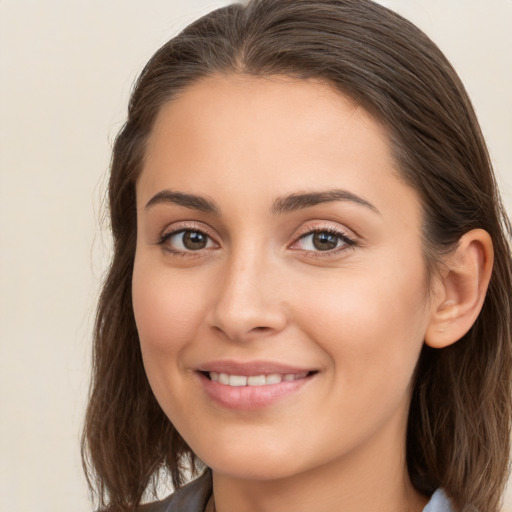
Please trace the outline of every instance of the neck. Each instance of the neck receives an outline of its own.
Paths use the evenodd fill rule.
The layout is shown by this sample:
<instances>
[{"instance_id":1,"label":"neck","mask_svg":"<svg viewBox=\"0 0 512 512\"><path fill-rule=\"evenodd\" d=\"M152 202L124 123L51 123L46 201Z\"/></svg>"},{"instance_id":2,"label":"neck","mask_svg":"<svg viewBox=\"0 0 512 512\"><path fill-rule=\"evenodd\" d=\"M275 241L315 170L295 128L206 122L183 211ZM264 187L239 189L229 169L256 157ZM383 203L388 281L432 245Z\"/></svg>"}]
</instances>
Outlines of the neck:
<instances>
[{"instance_id":1,"label":"neck","mask_svg":"<svg viewBox=\"0 0 512 512\"><path fill-rule=\"evenodd\" d=\"M405 458L405 446L402 450L396 449L398 445L385 438L370 441L363 449L357 449L341 458L328 462L324 465L289 476L266 479L236 477L213 471L213 486L216 512L274 512L278 510L282 512L365 512L369 510L379 510L379 512L421 512L428 500L414 489L407 472Z\"/></svg>"},{"instance_id":2,"label":"neck","mask_svg":"<svg viewBox=\"0 0 512 512\"><path fill-rule=\"evenodd\" d=\"M349 472L339 472L334 479L330 468L326 467L324 472L316 470L315 475L304 474L275 481L260 481L238 480L213 474L215 512L227 512L235 510L239 512L306 512L359 512L377 509L381 512L421 512L426 504L427 499L415 490L406 476L400 477L396 470L391 470L395 478L394 486L387 478L375 478L375 475L365 475L365 486L360 486L360 479L355 479L353 470Z\"/></svg>"}]
</instances>

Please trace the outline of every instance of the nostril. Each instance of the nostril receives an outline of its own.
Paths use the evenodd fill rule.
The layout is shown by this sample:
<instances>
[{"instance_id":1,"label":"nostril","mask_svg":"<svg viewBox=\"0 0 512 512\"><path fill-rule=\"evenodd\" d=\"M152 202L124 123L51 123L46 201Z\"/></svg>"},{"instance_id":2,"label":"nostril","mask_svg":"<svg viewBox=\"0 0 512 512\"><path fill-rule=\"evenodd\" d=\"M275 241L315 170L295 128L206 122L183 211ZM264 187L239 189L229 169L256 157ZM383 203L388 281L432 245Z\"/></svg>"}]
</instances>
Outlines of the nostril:
<instances>
[{"instance_id":1,"label":"nostril","mask_svg":"<svg viewBox=\"0 0 512 512\"><path fill-rule=\"evenodd\" d=\"M251 330L258 331L266 331L270 329L269 327L256 327Z\"/></svg>"}]
</instances>

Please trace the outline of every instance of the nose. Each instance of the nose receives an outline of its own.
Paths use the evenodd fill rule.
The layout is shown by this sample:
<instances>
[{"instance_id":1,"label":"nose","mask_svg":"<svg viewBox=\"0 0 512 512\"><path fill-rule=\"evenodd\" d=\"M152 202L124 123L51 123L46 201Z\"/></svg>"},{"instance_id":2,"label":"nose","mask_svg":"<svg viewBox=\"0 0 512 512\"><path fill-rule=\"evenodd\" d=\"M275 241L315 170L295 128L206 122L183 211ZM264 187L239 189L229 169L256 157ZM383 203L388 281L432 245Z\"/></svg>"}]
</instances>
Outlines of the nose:
<instances>
[{"instance_id":1,"label":"nose","mask_svg":"<svg viewBox=\"0 0 512 512\"><path fill-rule=\"evenodd\" d=\"M230 340L238 342L244 342L252 339L270 336L283 330L287 323L287 316L279 282L282 278L273 264L255 251L251 251L251 255L246 253L239 256L233 256L225 264L218 279L219 285L215 292L211 310L210 321L211 325L215 330L220 331Z\"/></svg>"}]
</instances>

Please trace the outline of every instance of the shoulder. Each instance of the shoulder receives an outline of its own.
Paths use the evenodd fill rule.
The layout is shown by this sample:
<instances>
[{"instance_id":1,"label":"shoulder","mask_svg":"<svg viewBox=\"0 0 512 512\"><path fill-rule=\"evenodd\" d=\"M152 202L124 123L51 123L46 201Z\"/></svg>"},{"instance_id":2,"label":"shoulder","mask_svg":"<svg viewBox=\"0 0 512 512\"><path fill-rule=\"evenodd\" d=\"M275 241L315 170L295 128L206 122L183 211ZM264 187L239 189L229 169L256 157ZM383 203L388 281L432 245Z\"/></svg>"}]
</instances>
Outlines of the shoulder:
<instances>
[{"instance_id":1,"label":"shoulder","mask_svg":"<svg viewBox=\"0 0 512 512\"><path fill-rule=\"evenodd\" d=\"M202 476L191 482L179 489L164 500L139 506L138 512L204 512L207 503L212 491L212 485L211 474L208 469Z\"/></svg>"},{"instance_id":2,"label":"shoulder","mask_svg":"<svg viewBox=\"0 0 512 512\"><path fill-rule=\"evenodd\" d=\"M442 489L438 489L432 496L429 502L424 509L423 512L453 512L453 509L448 498Z\"/></svg>"}]
</instances>

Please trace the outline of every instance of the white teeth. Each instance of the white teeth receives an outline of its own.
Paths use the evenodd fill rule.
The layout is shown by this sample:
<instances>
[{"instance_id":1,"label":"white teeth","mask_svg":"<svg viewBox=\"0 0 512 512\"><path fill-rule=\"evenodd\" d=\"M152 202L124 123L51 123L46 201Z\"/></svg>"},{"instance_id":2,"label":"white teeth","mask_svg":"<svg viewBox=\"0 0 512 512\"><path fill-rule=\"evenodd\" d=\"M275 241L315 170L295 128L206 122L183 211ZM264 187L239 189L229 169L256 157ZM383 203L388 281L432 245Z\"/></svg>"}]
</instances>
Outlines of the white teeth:
<instances>
[{"instance_id":1,"label":"white teeth","mask_svg":"<svg viewBox=\"0 0 512 512\"><path fill-rule=\"evenodd\" d=\"M266 380L267 384L277 384L281 382L282 380L282 375L280 374L268 374Z\"/></svg>"},{"instance_id":2,"label":"white teeth","mask_svg":"<svg viewBox=\"0 0 512 512\"><path fill-rule=\"evenodd\" d=\"M248 386L261 386L266 384L266 379L265 375L259 375L257 376L252 376L248 377L247 382Z\"/></svg>"},{"instance_id":3,"label":"white teeth","mask_svg":"<svg viewBox=\"0 0 512 512\"><path fill-rule=\"evenodd\" d=\"M219 375L218 382L222 384L229 385L229 375L228 375L224 373L220 373Z\"/></svg>"},{"instance_id":4,"label":"white teeth","mask_svg":"<svg viewBox=\"0 0 512 512\"><path fill-rule=\"evenodd\" d=\"M232 386L238 387L247 385L247 377L243 376L231 375L229 377L229 385Z\"/></svg>"},{"instance_id":5,"label":"white teeth","mask_svg":"<svg viewBox=\"0 0 512 512\"><path fill-rule=\"evenodd\" d=\"M289 382L306 377L309 372L304 372L297 374L289 373L291 374L283 374L275 373L266 375L262 374L263 375L250 376L230 375L225 373L209 372L210 379L215 382L235 387L250 386L261 386L281 383L283 381Z\"/></svg>"}]
</instances>

